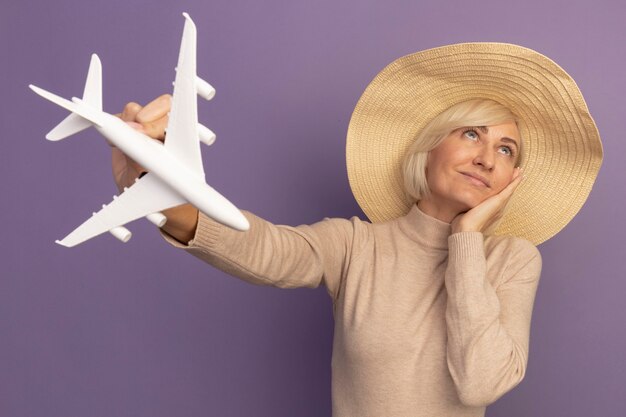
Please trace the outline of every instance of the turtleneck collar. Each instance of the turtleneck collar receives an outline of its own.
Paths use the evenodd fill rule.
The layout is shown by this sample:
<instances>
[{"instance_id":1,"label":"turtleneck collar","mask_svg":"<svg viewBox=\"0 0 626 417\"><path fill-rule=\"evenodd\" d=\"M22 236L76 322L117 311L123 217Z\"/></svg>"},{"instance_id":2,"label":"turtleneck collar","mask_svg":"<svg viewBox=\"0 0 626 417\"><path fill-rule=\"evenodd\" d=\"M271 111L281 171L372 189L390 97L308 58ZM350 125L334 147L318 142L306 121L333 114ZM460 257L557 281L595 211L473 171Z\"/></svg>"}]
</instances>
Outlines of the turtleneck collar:
<instances>
[{"instance_id":1,"label":"turtleneck collar","mask_svg":"<svg viewBox=\"0 0 626 417\"><path fill-rule=\"evenodd\" d=\"M430 216L421 211L415 202L411 207L410 211L404 216L399 219L399 227L410 239L427 247L438 249L448 249L448 238L451 233L451 225L443 221Z\"/></svg>"}]
</instances>

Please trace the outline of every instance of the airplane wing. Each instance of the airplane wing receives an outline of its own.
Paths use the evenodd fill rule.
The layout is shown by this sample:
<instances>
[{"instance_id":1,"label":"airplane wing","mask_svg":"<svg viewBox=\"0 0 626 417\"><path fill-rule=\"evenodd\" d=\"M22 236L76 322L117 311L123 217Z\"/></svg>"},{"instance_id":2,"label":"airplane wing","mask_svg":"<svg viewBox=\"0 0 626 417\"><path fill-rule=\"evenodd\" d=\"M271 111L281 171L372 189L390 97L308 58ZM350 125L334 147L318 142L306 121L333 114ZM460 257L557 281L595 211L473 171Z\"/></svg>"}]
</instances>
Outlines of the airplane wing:
<instances>
[{"instance_id":1,"label":"airplane wing","mask_svg":"<svg viewBox=\"0 0 626 417\"><path fill-rule=\"evenodd\" d=\"M72 247L100 234L144 216L164 210L187 202L185 199L152 174L148 173L112 201L109 205L105 206L62 240L56 242L67 247Z\"/></svg>"},{"instance_id":2,"label":"airplane wing","mask_svg":"<svg viewBox=\"0 0 626 417\"><path fill-rule=\"evenodd\" d=\"M198 130L196 71L196 27L188 14L184 13L185 23L175 78L173 96L165 143L165 148L178 159L193 171L204 176L203 163L202 163Z\"/></svg>"}]
</instances>

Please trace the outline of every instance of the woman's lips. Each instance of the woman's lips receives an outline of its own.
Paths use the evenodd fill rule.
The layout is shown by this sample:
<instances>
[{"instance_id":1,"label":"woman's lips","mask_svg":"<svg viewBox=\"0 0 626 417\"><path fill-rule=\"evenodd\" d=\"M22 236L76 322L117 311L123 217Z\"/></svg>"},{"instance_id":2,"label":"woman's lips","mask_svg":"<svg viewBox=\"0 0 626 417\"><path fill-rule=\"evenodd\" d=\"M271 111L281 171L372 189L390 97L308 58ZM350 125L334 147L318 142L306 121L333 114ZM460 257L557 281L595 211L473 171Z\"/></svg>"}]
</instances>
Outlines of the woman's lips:
<instances>
[{"instance_id":1,"label":"woman's lips","mask_svg":"<svg viewBox=\"0 0 626 417\"><path fill-rule=\"evenodd\" d=\"M478 186L479 186L487 188L490 187L482 180L472 176L470 174L462 173L462 175L466 178L472 183Z\"/></svg>"}]
</instances>

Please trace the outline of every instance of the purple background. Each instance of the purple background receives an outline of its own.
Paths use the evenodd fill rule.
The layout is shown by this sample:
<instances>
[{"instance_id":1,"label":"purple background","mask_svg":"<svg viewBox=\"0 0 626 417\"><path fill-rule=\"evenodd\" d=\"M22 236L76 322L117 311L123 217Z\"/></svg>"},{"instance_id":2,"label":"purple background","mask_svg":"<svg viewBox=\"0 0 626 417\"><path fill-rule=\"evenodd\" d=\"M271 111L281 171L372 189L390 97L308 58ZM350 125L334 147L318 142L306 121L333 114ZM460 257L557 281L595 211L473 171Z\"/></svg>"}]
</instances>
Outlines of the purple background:
<instances>
[{"instance_id":1,"label":"purple background","mask_svg":"<svg viewBox=\"0 0 626 417\"><path fill-rule=\"evenodd\" d=\"M100 54L104 71L104 109L114 114L130 99L144 103L171 88L183 24L182 11L188 11L198 26L198 72L218 89L213 102L199 101L200 120L219 136L213 148L203 148L207 181L238 205L279 224L313 223L327 216L363 216L350 193L345 170L345 134L353 107L369 81L391 60L418 50L464 41L495 41L517 43L547 54L570 73L581 88L603 137L605 162L587 204L564 231L539 247L545 260L533 317L529 366L523 383L487 409L487 416L622 416L626 411L626 329L623 297L626 290L625 222L624 107L626 50L625 7L622 0L588 1L348 1L197 1L162 2L109 0L105 2L1 0L0 19L2 106L0 112L3 148L1 154L3 238L0 289L0 417L113 416L330 416L331 303L324 288L284 290L248 285L169 247L146 220L129 225L135 236L125 246L106 234L71 250L54 244L114 194L108 146L93 129L59 143L46 142L43 137L66 113L27 90L31 82L66 97L81 94L91 52Z\"/></svg>"}]
</instances>

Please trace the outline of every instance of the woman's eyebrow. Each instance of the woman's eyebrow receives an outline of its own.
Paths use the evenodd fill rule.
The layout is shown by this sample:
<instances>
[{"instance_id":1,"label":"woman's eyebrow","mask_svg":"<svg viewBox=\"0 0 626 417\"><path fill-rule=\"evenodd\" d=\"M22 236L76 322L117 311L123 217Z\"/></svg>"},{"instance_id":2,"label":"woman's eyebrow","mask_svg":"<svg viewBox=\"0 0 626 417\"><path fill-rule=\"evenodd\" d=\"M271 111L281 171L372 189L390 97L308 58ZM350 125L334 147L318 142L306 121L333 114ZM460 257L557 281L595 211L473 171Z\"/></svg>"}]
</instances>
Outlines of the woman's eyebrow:
<instances>
[{"instance_id":1,"label":"woman's eyebrow","mask_svg":"<svg viewBox=\"0 0 626 417\"><path fill-rule=\"evenodd\" d=\"M517 149L519 149L519 147L518 143L514 139L507 137L503 137L502 136L501 141L514 144ZM478 126L476 127L484 133L487 134L489 130L487 126Z\"/></svg>"},{"instance_id":2,"label":"woman's eyebrow","mask_svg":"<svg viewBox=\"0 0 626 417\"><path fill-rule=\"evenodd\" d=\"M517 142L513 139L507 137L503 137L502 136L501 141L509 143L512 143L517 149L518 147L518 146Z\"/></svg>"}]
</instances>

